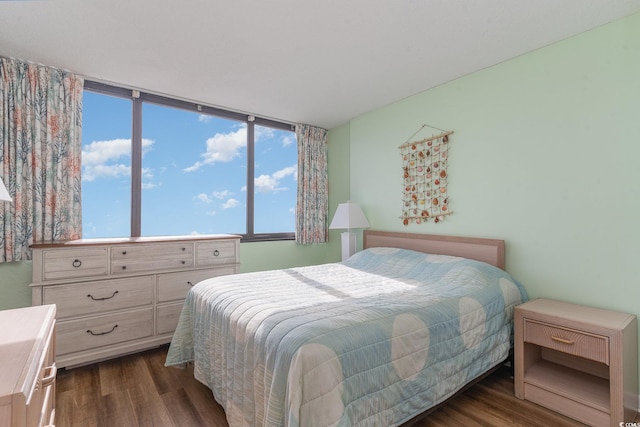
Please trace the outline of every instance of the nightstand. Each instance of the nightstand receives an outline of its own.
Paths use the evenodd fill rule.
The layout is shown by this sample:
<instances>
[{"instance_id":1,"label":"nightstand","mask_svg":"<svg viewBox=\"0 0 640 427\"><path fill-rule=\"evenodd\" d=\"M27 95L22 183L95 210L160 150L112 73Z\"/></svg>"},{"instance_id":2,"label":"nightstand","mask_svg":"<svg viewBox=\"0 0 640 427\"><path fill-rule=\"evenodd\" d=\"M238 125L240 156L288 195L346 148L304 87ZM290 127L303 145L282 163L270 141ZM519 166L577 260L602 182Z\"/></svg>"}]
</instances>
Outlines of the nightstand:
<instances>
[{"instance_id":1,"label":"nightstand","mask_svg":"<svg viewBox=\"0 0 640 427\"><path fill-rule=\"evenodd\" d=\"M517 306L514 314L515 346L515 393L518 398L528 400L592 426L618 426L621 422L632 422L637 412L638 400L637 318L633 315L545 299L537 299Z\"/></svg>"}]
</instances>

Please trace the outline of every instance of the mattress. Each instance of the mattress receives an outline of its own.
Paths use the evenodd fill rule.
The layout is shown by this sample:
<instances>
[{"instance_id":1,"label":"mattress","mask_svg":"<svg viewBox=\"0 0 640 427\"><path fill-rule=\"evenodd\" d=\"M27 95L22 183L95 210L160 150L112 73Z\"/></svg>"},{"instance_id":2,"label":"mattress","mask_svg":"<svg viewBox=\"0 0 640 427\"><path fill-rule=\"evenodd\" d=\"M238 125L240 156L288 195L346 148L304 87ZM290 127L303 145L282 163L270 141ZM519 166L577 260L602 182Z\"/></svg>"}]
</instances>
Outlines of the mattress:
<instances>
[{"instance_id":1,"label":"mattress","mask_svg":"<svg viewBox=\"0 0 640 427\"><path fill-rule=\"evenodd\" d=\"M507 358L513 341L513 308L527 299L526 292L516 280L503 270L478 261L393 248L369 248L340 263L217 277L200 282L188 293L166 360L166 366L180 366L193 361L195 378L211 389L214 397L224 408L230 426L391 426L401 424L446 399L468 383Z\"/></svg>"}]
</instances>

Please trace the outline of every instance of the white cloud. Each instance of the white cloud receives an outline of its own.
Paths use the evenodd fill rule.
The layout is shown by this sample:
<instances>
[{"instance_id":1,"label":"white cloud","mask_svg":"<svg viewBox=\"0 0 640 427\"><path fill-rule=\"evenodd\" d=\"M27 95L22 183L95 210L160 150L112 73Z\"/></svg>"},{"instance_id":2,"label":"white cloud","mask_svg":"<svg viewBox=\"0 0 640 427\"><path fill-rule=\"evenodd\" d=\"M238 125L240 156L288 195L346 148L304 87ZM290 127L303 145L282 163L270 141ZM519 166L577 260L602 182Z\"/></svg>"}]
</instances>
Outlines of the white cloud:
<instances>
[{"instance_id":1,"label":"white cloud","mask_svg":"<svg viewBox=\"0 0 640 427\"><path fill-rule=\"evenodd\" d=\"M123 176L129 176L131 173L130 163L131 151L131 139L112 139L114 140L94 141L84 146L82 153L82 179L86 181L92 181L99 178L115 178ZM152 149L154 141L147 139L142 139L143 154ZM148 169L143 172L143 176L152 176Z\"/></svg>"},{"instance_id":2,"label":"white cloud","mask_svg":"<svg viewBox=\"0 0 640 427\"><path fill-rule=\"evenodd\" d=\"M255 179L254 184L255 191L262 193L282 191L288 189L285 187L280 187L280 181L288 176L292 176L297 180L297 165L290 166L277 171L270 175L261 175Z\"/></svg>"},{"instance_id":3,"label":"white cloud","mask_svg":"<svg viewBox=\"0 0 640 427\"><path fill-rule=\"evenodd\" d=\"M271 140L276 136L276 131L272 128L260 126L255 126L255 134L256 142L260 142L263 140ZM283 132L282 131L280 141L283 148L296 142L296 138L295 133Z\"/></svg>"},{"instance_id":4,"label":"white cloud","mask_svg":"<svg viewBox=\"0 0 640 427\"><path fill-rule=\"evenodd\" d=\"M218 199L223 199L229 196L234 194L234 193L228 190L224 190L219 192L214 192L212 193L213 197L217 198Z\"/></svg>"},{"instance_id":5,"label":"white cloud","mask_svg":"<svg viewBox=\"0 0 640 427\"><path fill-rule=\"evenodd\" d=\"M282 169L278 171L276 171L273 175L275 178L279 180L291 175L297 180L297 175L298 167L297 165L293 165Z\"/></svg>"},{"instance_id":6,"label":"white cloud","mask_svg":"<svg viewBox=\"0 0 640 427\"><path fill-rule=\"evenodd\" d=\"M232 199L229 199L222 205L223 209L227 209L236 207L241 203L236 199L230 198Z\"/></svg>"},{"instance_id":7,"label":"white cloud","mask_svg":"<svg viewBox=\"0 0 640 427\"><path fill-rule=\"evenodd\" d=\"M142 189L152 189L157 187L162 184L151 181L151 180L154 176L151 169L149 168L142 168L142 179L146 179L148 181L143 181L142 184Z\"/></svg>"},{"instance_id":8,"label":"white cloud","mask_svg":"<svg viewBox=\"0 0 640 427\"><path fill-rule=\"evenodd\" d=\"M201 193L195 197L195 198L204 203L211 203L212 201L208 196L207 194Z\"/></svg>"},{"instance_id":9,"label":"white cloud","mask_svg":"<svg viewBox=\"0 0 640 427\"><path fill-rule=\"evenodd\" d=\"M198 117L198 121L201 122L209 122L211 121L213 117L209 115L201 114Z\"/></svg>"},{"instance_id":10,"label":"white cloud","mask_svg":"<svg viewBox=\"0 0 640 427\"><path fill-rule=\"evenodd\" d=\"M108 165L99 164L93 166L83 165L82 179L88 181L92 181L98 178L116 178L122 176L126 176L130 175L131 171L130 166L122 164Z\"/></svg>"},{"instance_id":11,"label":"white cloud","mask_svg":"<svg viewBox=\"0 0 640 427\"><path fill-rule=\"evenodd\" d=\"M253 129L255 129L255 140L258 142L263 140L264 139L272 139L275 132L273 128L266 127L262 126L257 126Z\"/></svg>"},{"instance_id":12,"label":"white cloud","mask_svg":"<svg viewBox=\"0 0 640 427\"><path fill-rule=\"evenodd\" d=\"M292 135L288 134L282 138L282 146L285 147L294 143L296 143L296 139L295 135Z\"/></svg>"},{"instance_id":13,"label":"white cloud","mask_svg":"<svg viewBox=\"0 0 640 427\"><path fill-rule=\"evenodd\" d=\"M243 126L237 130L225 134L219 133L206 141L206 152L200 155L202 160L198 161L191 166L184 169L185 172L191 172L196 170L205 165L210 165L219 162L230 162L239 155L240 150L246 146L246 126Z\"/></svg>"},{"instance_id":14,"label":"white cloud","mask_svg":"<svg viewBox=\"0 0 640 427\"><path fill-rule=\"evenodd\" d=\"M215 202L213 199L217 199L221 200L229 197L235 193L227 190L212 192L211 195L203 193L201 193L193 198L207 204Z\"/></svg>"}]
</instances>

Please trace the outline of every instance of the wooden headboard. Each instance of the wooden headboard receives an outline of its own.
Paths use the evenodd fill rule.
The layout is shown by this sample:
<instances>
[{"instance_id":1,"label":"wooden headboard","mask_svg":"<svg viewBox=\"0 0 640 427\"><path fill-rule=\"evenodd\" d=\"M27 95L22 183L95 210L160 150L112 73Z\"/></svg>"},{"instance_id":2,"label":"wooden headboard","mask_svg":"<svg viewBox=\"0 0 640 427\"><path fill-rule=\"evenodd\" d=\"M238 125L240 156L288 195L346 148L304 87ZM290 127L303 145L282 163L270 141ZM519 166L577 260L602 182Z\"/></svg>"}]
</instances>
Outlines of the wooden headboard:
<instances>
[{"instance_id":1,"label":"wooden headboard","mask_svg":"<svg viewBox=\"0 0 640 427\"><path fill-rule=\"evenodd\" d=\"M430 253L463 257L481 261L505 269L505 245L504 240L467 237L444 236L412 233L393 232L370 230L364 230L363 248L378 247L391 247L407 249Z\"/></svg>"}]
</instances>

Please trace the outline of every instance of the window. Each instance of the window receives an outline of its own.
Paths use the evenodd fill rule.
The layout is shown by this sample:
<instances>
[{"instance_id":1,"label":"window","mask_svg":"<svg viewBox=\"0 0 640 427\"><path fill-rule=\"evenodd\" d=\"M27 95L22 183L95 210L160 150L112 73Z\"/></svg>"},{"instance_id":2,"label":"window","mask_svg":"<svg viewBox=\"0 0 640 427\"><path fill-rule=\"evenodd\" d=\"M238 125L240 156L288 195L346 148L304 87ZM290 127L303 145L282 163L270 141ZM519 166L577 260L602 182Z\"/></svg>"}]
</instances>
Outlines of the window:
<instances>
[{"instance_id":1,"label":"window","mask_svg":"<svg viewBox=\"0 0 640 427\"><path fill-rule=\"evenodd\" d=\"M83 237L119 237L128 236L131 228L131 113L132 104L131 100L118 97L97 94L85 90L83 97L82 173L82 195Z\"/></svg>"},{"instance_id":2,"label":"window","mask_svg":"<svg viewBox=\"0 0 640 427\"><path fill-rule=\"evenodd\" d=\"M254 225L256 233L276 233L280 230L287 229L294 230L297 184L297 146L295 133L288 131L255 125L255 154L254 207L255 215Z\"/></svg>"},{"instance_id":3,"label":"window","mask_svg":"<svg viewBox=\"0 0 640 427\"><path fill-rule=\"evenodd\" d=\"M297 185L297 145L291 125L145 93L132 95L132 91L87 81L85 85L83 120L83 238L230 233L243 235L243 240L264 240L293 239Z\"/></svg>"}]
</instances>

